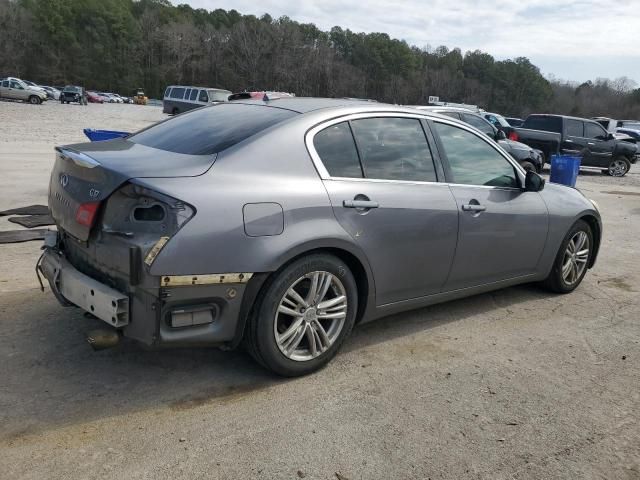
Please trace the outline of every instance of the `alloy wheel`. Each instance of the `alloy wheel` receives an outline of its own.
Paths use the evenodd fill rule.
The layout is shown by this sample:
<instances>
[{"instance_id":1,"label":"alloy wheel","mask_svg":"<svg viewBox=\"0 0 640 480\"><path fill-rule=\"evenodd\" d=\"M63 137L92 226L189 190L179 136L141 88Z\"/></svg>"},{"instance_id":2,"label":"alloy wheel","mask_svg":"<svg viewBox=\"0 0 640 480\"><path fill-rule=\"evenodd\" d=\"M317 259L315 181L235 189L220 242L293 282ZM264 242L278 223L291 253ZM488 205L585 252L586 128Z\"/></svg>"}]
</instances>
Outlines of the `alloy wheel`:
<instances>
[{"instance_id":1,"label":"alloy wheel","mask_svg":"<svg viewBox=\"0 0 640 480\"><path fill-rule=\"evenodd\" d=\"M587 265L590 251L589 238L586 232L580 230L571 239L568 244L563 258L562 269L562 277L566 284L570 286L579 281Z\"/></svg>"},{"instance_id":2,"label":"alloy wheel","mask_svg":"<svg viewBox=\"0 0 640 480\"><path fill-rule=\"evenodd\" d=\"M627 171L627 163L623 160L617 159L612 161L608 168L609 174L612 176L617 177L625 175Z\"/></svg>"},{"instance_id":3,"label":"alloy wheel","mask_svg":"<svg viewBox=\"0 0 640 480\"><path fill-rule=\"evenodd\" d=\"M298 361L308 361L321 355L331 347L340 335L346 320L348 303L345 287L337 276L329 272L323 271L315 271L306 274L296 280L287 290L279 302L274 321L274 333L277 345L281 353L291 360Z\"/></svg>"}]
</instances>

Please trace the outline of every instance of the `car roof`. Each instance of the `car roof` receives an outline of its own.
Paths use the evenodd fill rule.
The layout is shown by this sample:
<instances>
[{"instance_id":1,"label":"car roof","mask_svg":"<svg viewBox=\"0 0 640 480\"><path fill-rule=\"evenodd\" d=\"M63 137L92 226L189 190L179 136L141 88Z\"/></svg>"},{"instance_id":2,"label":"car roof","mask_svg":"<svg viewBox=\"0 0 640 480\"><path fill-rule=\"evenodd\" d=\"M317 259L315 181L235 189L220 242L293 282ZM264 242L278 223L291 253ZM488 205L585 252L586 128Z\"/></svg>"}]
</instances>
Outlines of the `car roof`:
<instances>
[{"instance_id":1,"label":"car roof","mask_svg":"<svg viewBox=\"0 0 640 480\"><path fill-rule=\"evenodd\" d=\"M343 98L296 97L285 97L281 98L276 98L265 101L258 99L235 100L231 103L239 104L262 105L290 110L302 114L322 109L360 106L367 107L374 110L377 109L389 110L391 106L396 109L408 110L408 107L403 107L387 104L355 99Z\"/></svg>"}]
</instances>

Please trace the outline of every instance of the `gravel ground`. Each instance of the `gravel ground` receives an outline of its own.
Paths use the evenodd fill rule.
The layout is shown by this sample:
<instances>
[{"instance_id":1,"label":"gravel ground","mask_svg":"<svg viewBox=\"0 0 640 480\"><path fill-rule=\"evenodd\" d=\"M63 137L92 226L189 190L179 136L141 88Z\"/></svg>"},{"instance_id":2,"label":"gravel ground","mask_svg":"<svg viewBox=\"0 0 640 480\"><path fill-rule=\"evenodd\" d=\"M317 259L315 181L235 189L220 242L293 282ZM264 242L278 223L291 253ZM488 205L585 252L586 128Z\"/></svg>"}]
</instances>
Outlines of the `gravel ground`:
<instances>
[{"instance_id":1,"label":"gravel ground","mask_svg":"<svg viewBox=\"0 0 640 480\"><path fill-rule=\"evenodd\" d=\"M605 230L599 261L576 292L567 296L554 296L533 286L521 286L394 316L357 328L340 355L324 370L305 378L286 380L272 377L241 353L212 350L147 351L126 340L114 349L95 353L83 341L86 332L101 325L57 304L50 292L40 293L33 272L39 242L0 246L0 477L14 479L70 478L185 479L203 478L316 479L465 478L520 479L589 478L640 479L640 345L639 302L640 167L634 167L625 179L608 178L597 173L581 173L578 186L601 205ZM64 106L54 103L38 106L0 102L0 209L45 202L53 145L82 140L82 127L133 130L163 118L158 108L127 105ZM0 219L0 230L20 228Z\"/></svg>"}]
</instances>

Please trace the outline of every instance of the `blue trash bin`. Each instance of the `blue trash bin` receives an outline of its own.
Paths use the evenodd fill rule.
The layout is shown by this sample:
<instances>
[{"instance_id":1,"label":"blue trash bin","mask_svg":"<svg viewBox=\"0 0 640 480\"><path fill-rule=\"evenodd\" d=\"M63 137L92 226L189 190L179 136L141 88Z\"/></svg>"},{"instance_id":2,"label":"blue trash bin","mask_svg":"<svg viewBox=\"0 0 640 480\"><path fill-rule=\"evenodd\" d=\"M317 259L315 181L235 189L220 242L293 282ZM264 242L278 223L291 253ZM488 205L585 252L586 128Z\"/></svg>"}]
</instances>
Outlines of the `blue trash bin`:
<instances>
[{"instance_id":1,"label":"blue trash bin","mask_svg":"<svg viewBox=\"0 0 640 480\"><path fill-rule=\"evenodd\" d=\"M550 182L566 185L571 187L575 187L581 163L581 157L574 155L553 155L551 159L551 167Z\"/></svg>"},{"instance_id":2,"label":"blue trash bin","mask_svg":"<svg viewBox=\"0 0 640 480\"><path fill-rule=\"evenodd\" d=\"M97 130L86 128L83 131L84 133L92 142L99 141L109 140L128 136L131 133L127 132L118 131L102 130Z\"/></svg>"}]
</instances>

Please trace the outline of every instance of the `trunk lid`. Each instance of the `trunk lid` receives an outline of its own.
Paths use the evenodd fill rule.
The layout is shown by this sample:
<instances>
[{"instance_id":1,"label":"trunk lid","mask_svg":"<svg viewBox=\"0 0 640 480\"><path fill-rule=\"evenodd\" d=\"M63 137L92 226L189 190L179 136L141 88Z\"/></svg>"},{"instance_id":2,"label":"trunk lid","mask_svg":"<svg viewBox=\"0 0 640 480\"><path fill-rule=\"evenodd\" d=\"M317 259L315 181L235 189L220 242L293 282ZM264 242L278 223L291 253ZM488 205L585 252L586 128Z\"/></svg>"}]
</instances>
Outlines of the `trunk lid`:
<instances>
[{"instance_id":1,"label":"trunk lid","mask_svg":"<svg viewBox=\"0 0 640 480\"><path fill-rule=\"evenodd\" d=\"M56 147L56 160L51 174L49 188L49 209L57 225L79 240L87 241L92 227L78 223L76 216L81 205L92 203L103 203L113 192L130 179L139 178L191 177L201 175L207 171L215 161L217 155L188 155L164 151L131 142L125 139L118 139L109 141L88 143Z\"/></svg>"}]
</instances>

